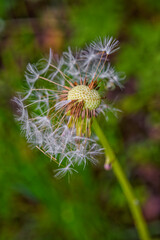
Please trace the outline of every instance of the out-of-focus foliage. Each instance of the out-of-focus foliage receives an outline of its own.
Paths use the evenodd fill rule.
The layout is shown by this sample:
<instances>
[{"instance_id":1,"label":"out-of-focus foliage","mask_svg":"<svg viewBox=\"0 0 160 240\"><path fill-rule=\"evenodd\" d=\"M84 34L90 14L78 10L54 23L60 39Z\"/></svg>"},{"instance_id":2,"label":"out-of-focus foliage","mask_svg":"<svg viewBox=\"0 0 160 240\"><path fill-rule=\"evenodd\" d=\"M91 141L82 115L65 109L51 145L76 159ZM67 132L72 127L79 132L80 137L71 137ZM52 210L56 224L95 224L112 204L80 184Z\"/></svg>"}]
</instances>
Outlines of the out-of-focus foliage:
<instances>
[{"instance_id":1,"label":"out-of-focus foliage","mask_svg":"<svg viewBox=\"0 0 160 240\"><path fill-rule=\"evenodd\" d=\"M138 238L125 198L112 172L104 172L103 167L103 156L98 166L88 165L86 170L74 175L71 179L56 180L53 176L54 163L39 152L27 146L26 141L20 134L19 128L15 122L13 115L16 111L16 106L10 101L18 89L22 90L24 71L28 61L34 62L41 57L47 56L50 46L56 52L60 52L69 45L82 46L88 41L93 40L99 36L112 35L120 40L121 49L113 58L118 70L126 73L125 87L123 91L116 90L107 94L109 99L115 100L115 106L123 110L118 119L112 116L109 122L105 123L103 118L99 120L128 177L143 208L144 214L150 226L150 231L154 237L160 237L159 225L160 211L160 165L159 161L160 151L159 145L160 135L159 93L160 89L160 0L115 0L109 1L95 0L91 1L79 0L51 1L33 0L19 1L13 0L11 1L0 1L0 190L1 194L0 201L0 240L45 240L68 240L87 240L94 239L125 240Z\"/></svg>"},{"instance_id":2,"label":"out-of-focus foliage","mask_svg":"<svg viewBox=\"0 0 160 240\"><path fill-rule=\"evenodd\" d=\"M121 28L124 18L124 6L121 1L114 0L110 1L102 1L92 0L92 4L88 1L83 0L83 1L76 2L72 5L73 6L68 8L68 13L72 23L73 30L72 35L75 37L71 38L71 44L77 46L77 44L80 46L85 45L83 44L87 41L92 41L99 36L106 36L106 34L112 36L112 35L117 36L120 28Z\"/></svg>"}]
</instances>

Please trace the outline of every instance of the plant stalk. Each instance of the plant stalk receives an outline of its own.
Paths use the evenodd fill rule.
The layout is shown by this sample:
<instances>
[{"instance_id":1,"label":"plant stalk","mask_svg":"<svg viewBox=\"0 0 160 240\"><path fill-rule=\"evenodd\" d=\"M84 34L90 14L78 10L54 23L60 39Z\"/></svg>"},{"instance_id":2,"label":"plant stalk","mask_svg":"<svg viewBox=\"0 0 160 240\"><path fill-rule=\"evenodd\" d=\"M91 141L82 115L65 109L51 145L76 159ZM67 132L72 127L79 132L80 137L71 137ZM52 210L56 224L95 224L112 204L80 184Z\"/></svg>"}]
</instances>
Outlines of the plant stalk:
<instances>
[{"instance_id":1,"label":"plant stalk","mask_svg":"<svg viewBox=\"0 0 160 240\"><path fill-rule=\"evenodd\" d=\"M105 150L106 160L104 167L105 166L109 166L107 165L111 164L113 170L125 195L128 202L129 207L133 217L135 225L137 229L139 236L141 240L151 240L147 227L147 226L141 211L138 200L136 199L134 195L133 190L120 165L113 151L110 146L104 133L100 127L96 119L94 119L93 126L95 132L103 146Z\"/></svg>"}]
</instances>

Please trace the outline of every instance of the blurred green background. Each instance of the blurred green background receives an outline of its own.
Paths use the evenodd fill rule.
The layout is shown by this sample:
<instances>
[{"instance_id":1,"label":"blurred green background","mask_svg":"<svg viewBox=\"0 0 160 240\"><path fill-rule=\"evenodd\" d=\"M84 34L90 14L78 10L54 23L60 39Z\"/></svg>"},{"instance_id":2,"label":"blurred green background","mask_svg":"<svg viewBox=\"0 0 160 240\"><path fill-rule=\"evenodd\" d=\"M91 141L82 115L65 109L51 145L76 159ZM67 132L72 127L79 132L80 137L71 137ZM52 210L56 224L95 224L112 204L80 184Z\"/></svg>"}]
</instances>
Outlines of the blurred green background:
<instances>
[{"instance_id":1,"label":"blurred green background","mask_svg":"<svg viewBox=\"0 0 160 240\"><path fill-rule=\"evenodd\" d=\"M15 106L11 101L16 92L23 90L24 72L28 62L35 62L41 58L48 55L50 46L56 52L60 53L67 49L67 45L83 47L85 43L94 40L99 36L112 36L120 40L121 49L113 57L112 61L118 71L124 71L127 77L124 83L125 87L123 91L118 89L108 93L108 98L115 102L115 106L122 110L117 119L112 116L108 122L103 124L103 129L128 177L141 204L145 218L148 223L153 239L160 239L160 150L159 146L160 134L160 94L160 0L94 0L90 1L82 0L44 0L0 0L0 7L0 240L92 240L100 239L115 240L137 240L138 236L126 200L112 171L105 172L103 168L104 158L102 157L97 166L88 165L85 170L72 176L70 180L66 178L59 180L54 178L54 163L37 150L32 149L28 146L24 137L20 135L20 129L14 120Z\"/></svg>"}]
</instances>

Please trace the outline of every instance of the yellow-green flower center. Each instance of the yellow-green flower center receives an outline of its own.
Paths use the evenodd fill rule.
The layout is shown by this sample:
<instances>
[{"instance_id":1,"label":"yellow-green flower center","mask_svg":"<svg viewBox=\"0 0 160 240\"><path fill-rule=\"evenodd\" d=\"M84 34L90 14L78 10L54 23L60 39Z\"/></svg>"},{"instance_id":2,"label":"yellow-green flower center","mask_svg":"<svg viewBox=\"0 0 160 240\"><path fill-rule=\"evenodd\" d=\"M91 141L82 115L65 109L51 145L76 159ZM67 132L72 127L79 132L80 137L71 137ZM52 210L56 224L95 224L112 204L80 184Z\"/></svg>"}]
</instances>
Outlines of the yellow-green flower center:
<instances>
[{"instance_id":1,"label":"yellow-green flower center","mask_svg":"<svg viewBox=\"0 0 160 240\"><path fill-rule=\"evenodd\" d=\"M97 90L93 89L91 89L87 86L83 85L79 85L74 87L68 92L68 100L73 100L84 101L84 109L94 110L95 109L99 106L101 102L101 98Z\"/></svg>"}]
</instances>

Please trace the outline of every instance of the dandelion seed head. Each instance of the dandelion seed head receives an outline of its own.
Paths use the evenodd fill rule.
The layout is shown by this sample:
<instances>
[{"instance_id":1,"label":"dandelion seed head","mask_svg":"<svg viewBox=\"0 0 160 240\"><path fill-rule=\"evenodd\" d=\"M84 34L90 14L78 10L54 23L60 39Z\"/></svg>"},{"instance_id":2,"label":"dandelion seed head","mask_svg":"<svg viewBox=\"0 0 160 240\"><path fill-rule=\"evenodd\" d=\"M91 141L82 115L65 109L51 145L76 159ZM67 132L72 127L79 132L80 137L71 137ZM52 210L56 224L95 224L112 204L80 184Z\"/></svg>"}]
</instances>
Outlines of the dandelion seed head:
<instances>
[{"instance_id":1,"label":"dandelion seed head","mask_svg":"<svg viewBox=\"0 0 160 240\"><path fill-rule=\"evenodd\" d=\"M98 117L99 114L103 114L107 120L109 111L116 115L118 110L105 100L101 90L111 90L117 86L122 88L122 81L124 78L123 74L116 72L109 62L109 56L119 49L119 42L111 37L97 40L88 45L83 49L72 51L70 47L59 57L50 50L49 58L40 60L38 63L34 64L29 63L26 69L25 76L27 88L24 93L19 94L13 100L17 106L17 113L16 120L20 123L22 132L26 137L29 144L38 149L58 165L55 176L59 178L69 173L77 172L76 167L81 166L85 167L89 161L95 165L97 162L97 156L103 153L103 149L97 144L97 140L92 131L92 123L94 118Z\"/></svg>"}]
</instances>

